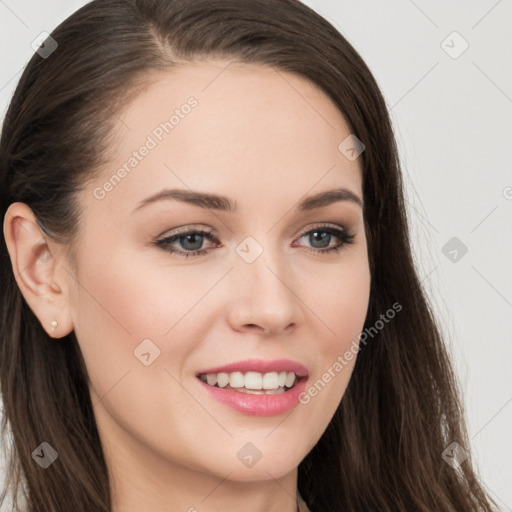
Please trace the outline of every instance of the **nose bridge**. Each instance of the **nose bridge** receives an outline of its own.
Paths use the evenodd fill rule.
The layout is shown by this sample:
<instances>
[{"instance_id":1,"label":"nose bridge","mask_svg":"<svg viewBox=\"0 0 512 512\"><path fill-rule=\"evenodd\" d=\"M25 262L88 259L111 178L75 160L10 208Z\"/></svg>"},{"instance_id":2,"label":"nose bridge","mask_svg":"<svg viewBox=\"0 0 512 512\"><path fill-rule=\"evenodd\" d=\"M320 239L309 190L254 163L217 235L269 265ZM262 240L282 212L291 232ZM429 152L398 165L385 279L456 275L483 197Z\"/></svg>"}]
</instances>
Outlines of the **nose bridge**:
<instances>
[{"instance_id":1,"label":"nose bridge","mask_svg":"<svg viewBox=\"0 0 512 512\"><path fill-rule=\"evenodd\" d=\"M270 240L272 236L268 234L259 236L259 241L253 236L246 237L236 248L235 271L233 277L236 282L237 291L233 306L237 313L235 317L247 324L258 325L266 330L276 330L285 329L289 325L298 321L298 300L293 291L293 277L286 264L285 255L280 249L278 244L271 244Z\"/></svg>"}]
</instances>

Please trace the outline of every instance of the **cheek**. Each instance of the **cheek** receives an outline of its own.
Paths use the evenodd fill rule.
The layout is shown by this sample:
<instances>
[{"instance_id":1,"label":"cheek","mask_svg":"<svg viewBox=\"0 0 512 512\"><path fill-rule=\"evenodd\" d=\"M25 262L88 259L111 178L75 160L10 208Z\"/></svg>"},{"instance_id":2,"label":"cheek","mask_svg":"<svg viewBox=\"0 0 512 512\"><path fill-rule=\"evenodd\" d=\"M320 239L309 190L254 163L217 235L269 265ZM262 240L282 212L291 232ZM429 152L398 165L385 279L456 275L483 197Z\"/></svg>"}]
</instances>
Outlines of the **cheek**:
<instances>
[{"instance_id":1,"label":"cheek","mask_svg":"<svg viewBox=\"0 0 512 512\"><path fill-rule=\"evenodd\" d=\"M311 375L304 393L300 399L301 404L313 414L317 411L322 411L321 418L314 426L313 440L317 440L323 432L338 407L347 387L357 358L359 343L359 335L363 329L368 307L371 279L368 264L362 252L344 265L337 268L327 280L327 276L318 276L317 283L323 285L323 294L318 287L315 293L310 295L315 305L314 314L320 319L318 325L324 334L316 339L315 364L316 371Z\"/></svg>"},{"instance_id":2,"label":"cheek","mask_svg":"<svg viewBox=\"0 0 512 512\"><path fill-rule=\"evenodd\" d=\"M371 279L368 264L363 251L356 253L342 265L332 269L323 269L322 275L318 275L314 281L317 286L311 287L307 297L310 308L319 321L324 334L320 350L326 355L333 355L345 350L354 340L358 341L358 335L362 331L368 308Z\"/></svg>"},{"instance_id":3,"label":"cheek","mask_svg":"<svg viewBox=\"0 0 512 512\"><path fill-rule=\"evenodd\" d=\"M81 265L79 281L84 284L79 291L79 304L75 308L77 317L91 320L98 325L97 331L102 333L112 341L118 338L130 339L132 344L145 338L160 339L191 309L208 287L208 283L191 273L170 270L142 255L129 257L121 251L105 256L103 253L101 261L91 258Z\"/></svg>"},{"instance_id":4,"label":"cheek","mask_svg":"<svg viewBox=\"0 0 512 512\"><path fill-rule=\"evenodd\" d=\"M338 305L338 313L333 312L334 317L333 328L339 336L341 342L337 348L344 351L350 346L355 339L358 343L358 337L363 328L368 308L370 289L370 277L367 269L357 269L341 281L341 285L336 297L336 302Z\"/></svg>"},{"instance_id":5,"label":"cheek","mask_svg":"<svg viewBox=\"0 0 512 512\"><path fill-rule=\"evenodd\" d=\"M82 264L79 271L80 286L74 299L75 329L89 376L92 402L96 406L96 419L104 430L117 432L118 424L150 444L169 437L169 425L174 425L174 431L182 441L175 446L171 443L166 449L180 455L181 446L190 446L195 442L186 426L197 422L201 409L179 383L184 360L196 349L191 341L202 339L191 331L187 313L198 300L201 283L188 282L188 287L178 272L172 273L177 278L167 283L163 277L171 275L170 271L156 272L149 262L112 254L106 257L104 252L101 263L92 257ZM151 364L145 365L142 361L148 351ZM153 343L146 344L143 353L139 348L148 338Z\"/></svg>"},{"instance_id":6,"label":"cheek","mask_svg":"<svg viewBox=\"0 0 512 512\"><path fill-rule=\"evenodd\" d=\"M179 339L174 338L175 343L169 344L161 341L166 332L173 333L172 329L186 313L196 299L198 284L189 282L189 288L174 280L165 281L166 273L151 271L151 263L136 258L130 258L120 252L102 251L101 260L97 257L84 258L79 270L77 293L73 306L75 329L94 390L100 396L107 392L117 380L129 370L146 367L136 357L138 348L144 340L152 340L148 345L151 359L158 353L155 363L162 364L169 352L178 361L182 357ZM156 372L144 375L150 382Z\"/></svg>"}]
</instances>

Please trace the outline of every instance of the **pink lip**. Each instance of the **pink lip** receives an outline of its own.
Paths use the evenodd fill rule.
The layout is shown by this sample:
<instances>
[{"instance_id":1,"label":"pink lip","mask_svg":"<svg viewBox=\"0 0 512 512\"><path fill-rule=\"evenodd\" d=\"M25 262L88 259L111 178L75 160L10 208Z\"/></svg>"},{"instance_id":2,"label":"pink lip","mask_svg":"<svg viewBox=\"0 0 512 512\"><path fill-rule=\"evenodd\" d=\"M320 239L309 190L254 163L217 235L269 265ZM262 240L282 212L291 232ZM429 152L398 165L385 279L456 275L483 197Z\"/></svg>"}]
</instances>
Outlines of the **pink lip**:
<instances>
[{"instance_id":1,"label":"pink lip","mask_svg":"<svg viewBox=\"0 0 512 512\"><path fill-rule=\"evenodd\" d=\"M295 407L299 402L299 397L305 389L307 378L303 377L296 383L294 387L283 393L270 395L262 394L248 394L232 390L228 390L211 386L197 378L199 384L219 402L247 415L264 416L273 416L281 414Z\"/></svg>"},{"instance_id":2,"label":"pink lip","mask_svg":"<svg viewBox=\"0 0 512 512\"><path fill-rule=\"evenodd\" d=\"M269 361L258 359L251 359L202 370L196 373L196 377L202 374L239 371L243 373L254 371L261 373L278 372L283 371L295 373L298 378L294 387L282 393L270 395L264 394L248 394L233 390L229 390L209 385L198 378L199 384L219 402L247 415L272 416L281 414L295 407L299 402L299 396L304 391L308 377L308 371L306 367L292 360L284 359Z\"/></svg>"},{"instance_id":3,"label":"pink lip","mask_svg":"<svg viewBox=\"0 0 512 512\"><path fill-rule=\"evenodd\" d=\"M299 363L288 359L283 359L270 361L266 361L261 359L250 359L242 361L236 362L226 365L202 370L196 373L196 377L201 374L226 372L227 373L238 371L243 373L253 371L263 373L286 371L295 373L299 377L305 377L308 375L308 371L306 367Z\"/></svg>"}]
</instances>

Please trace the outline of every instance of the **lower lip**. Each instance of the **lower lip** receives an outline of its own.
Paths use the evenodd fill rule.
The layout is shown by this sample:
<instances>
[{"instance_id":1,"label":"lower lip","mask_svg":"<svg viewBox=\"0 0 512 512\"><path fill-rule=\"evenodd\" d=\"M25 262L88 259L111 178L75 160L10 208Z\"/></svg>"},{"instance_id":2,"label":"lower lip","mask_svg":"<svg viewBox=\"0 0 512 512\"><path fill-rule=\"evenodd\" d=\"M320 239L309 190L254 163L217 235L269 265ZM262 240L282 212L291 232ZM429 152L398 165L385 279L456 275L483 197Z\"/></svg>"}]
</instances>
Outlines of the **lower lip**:
<instances>
[{"instance_id":1,"label":"lower lip","mask_svg":"<svg viewBox=\"0 0 512 512\"><path fill-rule=\"evenodd\" d=\"M304 391L307 379L300 380L294 387L283 393L277 394L249 394L212 386L198 379L199 383L218 401L234 409L247 415L264 416L274 416L282 414L294 408L299 402L299 396Z\"/></svg>"}]
</instances>

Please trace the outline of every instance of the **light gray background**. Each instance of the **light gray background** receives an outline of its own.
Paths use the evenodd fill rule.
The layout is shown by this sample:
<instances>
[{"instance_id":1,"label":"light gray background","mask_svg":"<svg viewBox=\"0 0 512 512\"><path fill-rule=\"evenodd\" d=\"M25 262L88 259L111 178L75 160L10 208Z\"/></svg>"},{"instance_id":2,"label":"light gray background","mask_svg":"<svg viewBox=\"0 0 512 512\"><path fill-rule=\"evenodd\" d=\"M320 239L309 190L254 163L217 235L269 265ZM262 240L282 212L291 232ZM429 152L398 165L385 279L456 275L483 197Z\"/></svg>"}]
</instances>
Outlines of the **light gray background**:
<instances>
[{"instance_id":1,"label":"light gray background","mask_svg":"<svg viewBox=\"0 0 512 512\"><path fill-rule=\"evenodd\" d=\"M470 436L480 477L504 511L512 511L512 441L509 434L512 426L512 334L508 323L512 315L512 275L509 269L512 258L512 172L510 160L512 124L512 4L510 0L491 0L466 2L413 0L373 1L304 0L339 29L360 53L376 77L390 109L398 140L405 179L413 242L421 278L437 311L451 351L464 394ZM0 0L0 120L4 114L22 70L32 54L31 43L42 31L50 32L61 21L86 2L75 0ZM457 237L469 251L455 263L441 251L451 237ZM459 57L451 58L463 48L464 42L455 31L470 45Z\"/></svg>"}]
</instances>

